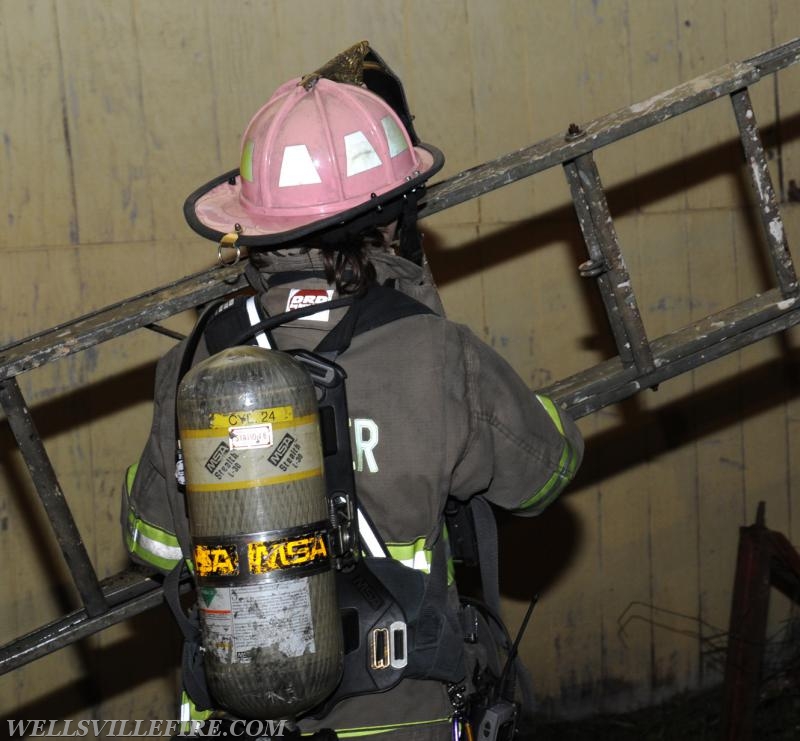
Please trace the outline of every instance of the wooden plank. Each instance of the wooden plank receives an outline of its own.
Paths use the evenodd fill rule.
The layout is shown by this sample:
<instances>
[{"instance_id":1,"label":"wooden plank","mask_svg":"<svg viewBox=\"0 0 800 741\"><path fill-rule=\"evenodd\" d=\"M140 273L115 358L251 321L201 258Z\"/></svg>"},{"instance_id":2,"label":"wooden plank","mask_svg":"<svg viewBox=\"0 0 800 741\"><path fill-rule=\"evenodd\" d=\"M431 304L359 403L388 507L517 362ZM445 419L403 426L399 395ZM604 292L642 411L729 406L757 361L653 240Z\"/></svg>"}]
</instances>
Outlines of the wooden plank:
<instances>
[{"instance_id":1,"label":"wooden plank","mask_svg":"<svg viewBox=\"0 0 800 741\"><path fill-rule=\"evenodd\" d=\"M742 9L743 4L713 4L690 0L680 0L678 4L679 16L679 44L682 72L685 77L692 77L702 70L740 58L770 45L769 30L769 15L755 7L750 12ZM688 180L687 201L689 208L712 208L730 206L742 203L747 194L742 191L739 176L740 155L738 143L738 134L729 104L709 106L686 118L685 152L697 162L698 170L714 176L699 180L691 173ZM741 24L740 31L736 33L737 21ZM747 37L752 40L753 45L748 44Z\"/></svg>"},{"instance_id":2,"label":"wooden plank","mask_svg":"<svg viewBox=\"0 0 800 741\"><path fill-rule=\"evenodd\" d=\"M549 57L549 49L539 49L533 56L527 39L531 28L531 4L518 0L498 5L474 0L468 0L467 7L471 37L469 49L472 74L471 85L474 102L474 114L471 122L464 121L461 136L474 129L476 142L475 159L482 162L527 145L533 136L536 119L531 84L536 75L532 67L532 56ZM501 193L486 196L481 202L481 219L487 223L514 221L528 217L532 213L534 181L529 178Z\"/></svg>"},{"instance_id":3,"label":"wooden plank","mask_svg":"<svg viewBox=\"0 0 800 741\"><path fill-rule=\"evenodd\" d=\"M564 49L580 49L585 40L578 34L575 18L581 12L576 5L555 0L547 0L536 3L525 3L525 14L522 26L528 41L523 41L523 50L508 49L521 57L525 66L519 71L521 62L514 62L505 72L513 80L524 72L527 86L518 93L526 101L530 116L529 132L531 141L552 137L563 138L571 121L584 122L586 113L582 102L583 86L582 82L586 60L582 53L563 53ZM554 219L573 218L572 205L562 172L559 168L532 179L531 185L533 198L530 212L538 215L547 214ZM484 200L499 204L496 208L499 214L505 196L502 191ZM511 193L512 203L524 198ZM525 186L514 185L514 190L522 193Z\"/></svg>"},{"instance_id":4,"label":"wooden plank","mask_svg":"<svg viewBox=\"0 0 800 741\"><path fill-rule=\"evenodd\" d=\"M684 180L687 208L698 209L729 206L736 202L736 168L739 164L737 132L730 105L726 100L712 106L707 106L685 118L683 130L684 155L692 161L693 168L686 172ZM684 78L691 77L726 58L727 50L723 33L724 19L721 7L691 0L678 0L678 45L681 64L681 73ZM729 146L721 151L713 151L727 141Z\"/></svg>"},{"instance_id":5,"label":"wooden plank","mask_svg":"<svg viewBox=\"0 0 800 741\"><path fill-rule=\"evenodd\" d=\"M652 629L649 620L651 597L652 555L650 550L649 521L651 505L645 470L634 463L646 457L645 438L637 424L640 401L636 399L601 417L597 437L602 449L592 453L592 438L588 442L587 460L598 454L596 487L598 508L597 521L601 528L600 536L599 567L596 601L601 618L601 636L602 656L598 710L605 712L621 712L649 702L652 667ZM643 237L640 217L616 219L618 235L634 287L641 288L641 265L647 242ZM618 577L622 570L627 575L622 583ZM606 332L601 337L608 338L610 333Z\"/></svg>"},{"instance_id":6,"label":"wooden plank","mask_svg":"<svg viewBox=\"0 0 800 741\"><path fill-rule=\"evenodd\" d=\"M0 105L3 111L2 136L2 165L0 169L0 201L4 204L0 234L0 249L6 250L21 245L28 246L76 243L79 238L73 165L67 122L67 92L64 88L56 17L53 1L34 3L3 3L0 9L0 57L3 61L0 74Z\"/></svg>"},{"instance_id":7,"label":"wooden plank","mask_svg":"<svg viewBox=\"0 0 800 741\"><path fill-rule=\"evenodd\" d=\"M648 498L640 494L640 472L635 468L612 468L594 476L594 485L582 495L581 522L588 548L582 562L583 572L566 595L566 609L574 613L573 603L579 599L584 611L578 625L583 656L573 658L577 669L591 678L583 705L586 710L609 712L627 709L646 700L649 691L645 682L650 654L649 631L640 631L641 624L628 625L623 636L618 621L632 601L641 599L649 580L646 539L635 533L647 533ZM574 4L571 18L578 66L574 89L578 111L568 119L582 125L606 111L624 107L632 102L632 73L628 3L605 4ZM610 351L610 334L601 313L587 326L573 319L577 333L559 331L554 325L539 327L540 344L548 344L561 334L565 342L558 350L561 357L585 362L586 356L575 349L577 338L593 336L592 348L599 358ZM618 144L613 152L597 152L596 161L602 184L609 190L632 174L631 141ZM586 298L564 293L563 283L576 285L565 276L555 279L553 288L546 288L554 276L550 271L542 271L539 286L548 301L548 294L562 295L564 300L553 302L552 317L567 315L571 306L586 306ZM609 206L626 263L632 274L638 271L639 240L635 239L634 220L619 220L613 203ZM593 421L593 439L603 440L605 435L612 435L632 407L622 408ZM606 460L595 459L595 471L620 458L621 451L605 450ZM595 301L596 286L588 279L579 287ZM591 476L593 455L590 439L587 460ZM627 563L625 585L620 584L618 574ZM623 455L640 448L633 442Z\"/></svg>"},{"instance_id":8,"label":"wooden plank","mask_svg":"<svg viewBox=\"0 0 800 741\"><path fill-rule=\"evenodd\" d=\"M177 343L174 339L146 331L140 331L95 347L80 356L84 359L86 388L74 392L76 407L83 410L81 416L86 422L88 440L85 455L90 461L94 475L83 489L83 496L92 502L92 520L87 529L92 536L94 562L101 578L117 573L126 563L119 524L118 492L127 466L138 459L151 426L154 365L157 359ZM146 289L153 284L173 277L183 270L193 270L207 265L210 255L203 248L207 242L166 243L89 246L80 251L79 262L82 283L94 286L93 301L103 304ZM169 326L177 331L189 332L198 314L192 310L170 319ZM152 265L152 270L142 271L137 268L143 263Z\"/></svg>"},{"instance_id":9,"label":"wooden plank","mask_svg":"<svg viewBox=\"0 0 800 741\"><path fill-rule=\"evenodd\" d=\"M624 198L646 212L671 212L685 208L686 197L683 191L684 167L680 160L684 157L682 129L686 116L640 133L631 139L636 177L632 187L623 187ZM681 72L678 56L675 52L675 32L677 11L674 2L644 3L628 3L629 15L631 86L631 99L635 101L649 98L662 90L676 86L685 79Z\"/></svg>"},{"instance_id":10,"label":"wooden plank","mask_svg":"<svg viewBox=\"0 0 800 741\"><path fill-rule=\"evenodd\" d=\"M117 491L126 467L138 458L150 427L153 363L176 344L176 340L147 331L140 331L102 345L87 353L86 381L92 389L85 401L86 416L93 421L90 427L93 468L98 472L98 481L94 484L95 524L97 555L113 554L121 549L120 529L108 523L116 523L119 508L115 497L109 498L108 491ZM199 268L207 261L202 252L203 243L157 243L146 248L139 245L88 247L81 252L80 269L84 283L99 286L94 296L98 300L114 300L133 291L144 290L154 282L173 277L181 271ZM198 313L192 309L170 319L169 327L182 333L190 332ZM136 269L144 259L153 265L153 272L143 272ZM105 567L103 577L116 572ZM106 562L97 559L98 567Z\"/></svg>"},{"instance_id":11,"label":"wooden plank","mask_svg":"<svg viewBox=\"0 0 800 741\"><path fill-rule=\"evenodd\" d=\"M73 162L75 197L82 242L127 241L152 238L154 230L148 161L148 146L138 65L130 63L137 55L137 41L131 5L122 3L98 4L96 0L60 1L56 5L67 96L66 121L70 134L70 154Z\"/></svg>"},{"instance_id":12,"label":"wooden plank","mask_svg":"<svg viewBox=\"0 0 800 741\"><path fill-rule=\"evenodd\" d=\"M786 406L781 403L764 404L765 390L780 388L785 378L785 345L780 336L766 342L744 348L741 353L741 376L756 375L756 381L744 384L741 389L741 410L743 421L743 473L745 524L753 523L759 502L764 501L766 505L766 526L779 531L785 531L792 510L791 493L788 476L788 459L792 452L787 449ZM734 224L737 252L737 286L739 295L745 295L761 289L771 278L757 230L757 215L743 211ZM774 590L771 595L767 629L767 635L776 635L793 613L790 601Z\"/></svg>"},{"instance_id":13,"label":"wooden plank","mask_svg":"<svg viewBox=\"0 0 800 741\"><path fill-rule=\"evenodd\" d=\"M636 399L602 413L606 429L588 440L587 459L591 463L594 454L600 459L597 488L598 506L597 522L601 528L597 598L602 620L602 689L598 710L617 713L651 701L654 650L651 521L652 497L646 464L636 464L646 458L647 425L640 409L648 400ZM607 151L598 152L598 166L606 186L618 178L629 178L617 189L609 188L609 203L634 290L642 302L644 270L648 270L652 236L644 225L652 223L643 217L621 215L637 207L659 208L653 194L662 192L645 179L674 153L670 147L670 132L675 126L670 122L641 133ZM645 99L680 82L670 64L670 55L657 56L657 50L669 45L671 24L664 22L672 11L668 3L651 4L627 3L618 27L624 35L625 48L614 52L598 47L583 63L590 66L598 55L606 54L621 78L613 81L614 67L608 69L605 87L615 87L628 98L621 105ZM630 176L636 176L635 187L628 187Z\"/></svg>"},{"instance_id":14,"label":"wooden plank","mask_svg":"<svg viewBox=\"0 0 800 741\"><path fill-rule=\"evenodd\" d=\"M675 402L692 392L693 380L689 373L659 388L658 394L647 394L639 400L640 407L650 420L645 431L646 464L640 467L642 489L649 494L648 550L651 572L649 601L652 632L650 690L650 702L657 703L695 683L698 670L696 642L682 634L680 615L691 614L697 604L696 511L695 453L692 445L679 446L673 441L681 436L686 414ZM687 236L685 218L678 214L651 214L640 219L637 243L641 245L639 274L631 277L639 287L640 306L648 336L657 337L689 323L692 288L688 252L691 243ZM679 410L670 416L659 413L668 405Z\"/></svg>"},{"instance_id":15,"label":"wooden plank","mask_svg":"<svg viewBox=\"0 0 800 741\"><path fill-rule=\"evenodd\" d=\"M427 258L448 318L467 325L482 339L486 340L486 321L484 303L484 282L482 273L484 257L482 245L477 239L478 229L474 226L445 226L435 231L425 229L424 245Z\"/></svg>"},{"instance_id":16,"label":"wooden plank","mask_svg":"<svg viewBox=\"0 0 800 741\"><path fill-rule=\"evenodd\" d=\"M707 687L720 685L724 669L724 648L730 610L731 588L735 566L739 527L744 522L743 439L737 378L742 363L738 352L694 371L696 400L694 406L692 424L696 430L698 551L699 573L698 616L700 623L693 628L699 631L699 685ZM693 235L689 255L692 278L692 320L727 306L737 298L737 276L736 243L733 232L734 217L730 211L692 212L687 218L689 233Z\"/></svg>"},{"instance_id":17,"label":"wooden plank","mask_svg":"<svg viewBox=\"0 0 800 741\"><path fill-rule=\"evenodd\" d=\"M149 185L153 206L154 231L157 239L186 239L190 232L182 217L182 206L186 197L198 187L223 172L217 123L215 91L211 83L210 34L205 4L186 0L176 0L159 7L158 13L139 3L133 4L137 51L135 62L139 69L146 132L149 145L148 157Z\"/></svg>"},{"instance_id":18,"label":"wooden plank","mask_svg":"<svg viewBox=\"0 0 800 741\"><path fill-rule=\"evenodd\" d=\"M793 451L800 450L800 396L789 393L786 402L786 443L789 453L787 462L788 468L787 472L789 501L791 506L783 531L786 536L796 547L800 547L800 517L796 514L800 508L800 461ZM783 334L785 371L784 382L789 391L796 388L799 381L800 363L800 331L796 328ZM800 238L800 208L787 205L783 208L785 228L791 245L798 245Z\"/></svg>"},{"instance_id":19,"label":"wooden plank","mask_svg":"<svg viewBox=\"0 0 800 741\"><path fill-rule=\"evenodd\" d=\"M440 146L446 157L445 167L436 177L437 181L477 162L477 135L473 123L476 113L473 98L473 71L470 63L469 36L469 17L463 0L441 0L435 3L411 3L405 6L405 25L411 30L405 38L406 56L410 63L406 65L404 81L416 117L414 125L421 139ZM480 220L479 203L473 202L438 218L433 225L474 223ZM449 63L458 59L461 63Z\"/></svg>"},{"instance_id":20,"label":"wooden plank","mask_svg":"<svg viewBox=\"0 0 800 741\"><path fill-rule=\"evenodd\" d=\"M213 87L215 123L219 141L221 172L240 166L241 138L250 119L266 102L272 91L286 80L281 77L285 55L280 53L279 28L276 22L276 2L261 1L253 3L226 3L206 2L205 7L210 31L209 39L210 69L205 81Z\"/></svg>"}]
</instances>

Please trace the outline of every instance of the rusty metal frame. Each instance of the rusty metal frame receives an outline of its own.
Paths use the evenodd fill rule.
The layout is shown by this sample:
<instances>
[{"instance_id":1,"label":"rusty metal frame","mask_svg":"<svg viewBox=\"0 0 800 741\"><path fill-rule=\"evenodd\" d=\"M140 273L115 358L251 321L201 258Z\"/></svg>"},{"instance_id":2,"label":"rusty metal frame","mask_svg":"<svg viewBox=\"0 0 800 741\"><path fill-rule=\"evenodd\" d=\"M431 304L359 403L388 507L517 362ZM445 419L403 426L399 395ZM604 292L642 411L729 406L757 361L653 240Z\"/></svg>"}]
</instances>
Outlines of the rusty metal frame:
<instances>
[{"instance_id":1,"label":"rusty metal frame","mask_svg":"<svg viewBox=\"0 0 800 741\"><path fill-rule=\"evenodd\" d=\"M429 188L419 216L426 217L558 165L564 169L588 254L578 273L597 282L619 355L543 389L575 417L581 417L799 323L798 285L764 151L747 90L750 85L800 60L799 38L743 62L732 63L646 100L580 126L572 124L564 135L555 136L460 173ZM594 151L725 96L730 96L769 252L777 287L652 341L647 337L593 155ZM0 349L0 401L84 605L81 609L0 647L0 675L159 604L163 599L159 579L133 568L99 582L82 541L16 378L25 372L144 327L172 334L157 325L159 321L244 288L243 264L205 271L81 317Z\"/></svg>"},{"instance_id":2,"label":"rusty metal frame","mask_svg":"<svg viewBox=\"0 0 800 741\"><path fill-rule=\"evenodd\" d=\"M783 534L768 529L765 524L765 503L760 502L754 525L740 528L737 562L731 608L724 684L720 740L725 741L744 741L753 737L755 712L759 698L761 670L766 641L767 619L771 585L776 584L796 601L800 601L800 554Z\"/></svg>"}]
</instances>

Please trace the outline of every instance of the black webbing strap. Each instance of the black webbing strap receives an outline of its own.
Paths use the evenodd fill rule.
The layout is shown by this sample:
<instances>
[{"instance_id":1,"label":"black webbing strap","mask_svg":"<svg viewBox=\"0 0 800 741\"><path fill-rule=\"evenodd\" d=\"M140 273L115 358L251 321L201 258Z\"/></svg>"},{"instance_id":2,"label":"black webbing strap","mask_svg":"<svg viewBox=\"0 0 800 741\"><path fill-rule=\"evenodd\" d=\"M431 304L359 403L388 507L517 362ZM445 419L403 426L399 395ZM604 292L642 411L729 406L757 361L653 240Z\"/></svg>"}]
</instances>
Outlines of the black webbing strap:
<instances>
[{"instance_id":1,"label":"black webbing strap","mask_svg":"<svg viewBox=\"0 0 800 741\"><path fill-rule=\"evenodd\" d=\"M277 327L323 311L330 310L352 305L356 297L351 295L296 309L269 317L247 328L231 339L229 346L232 347L244 344L253 337L262 332L269 332Z\"/></svg>"},{"instance_id":2,"label":"black webbing strap","mask_svg":"<svg viewBox=\"0 0 800 741\"><path fill-rule=\"evenodd\" d=\"M322 353L334 351L338 354L342 353L349 347L353 337L406 317L434 313L431 309L415 299L391 287L379 285L371 285L364 294L359 295L349 311L315 348L315 352Z\"/></svg>"},{"instance_id":3,"label":"black webbing strap","mask_svg":"<svg viewBox=\"0 0 800 741\"><path fill-rule=\"evenodd\" d=\"M502 620L500 603L498 538L496 520L490 504L483 496L475 496L468 502L472 510L478 549L478 557L483 600L498 620ZM532 713L535 701L532 679L529 672L518 655L512 658L515 677L523 700L522 709L523 714ZM496 634L499 641L505 642L506 638L494 621L489 621L490 627ZM514 681L508 681L507 687L512 697L506 699L513 700Z\"/></svg>"},{"instance_id":4,"label":"black webbing strap","mask_svg":"<svg viewBox=\"0 0 800 741\"><path fill-rule=\"evenodd\" d=\"M184 346L178 366L175 383L170 385L168 395L163 403L166 412L163 416L161 438L164 442L161 449L163 471L168 494L167 498L172 514L176 533L184 558L191 558L191 546L184 493L179 489L175 474L178 455L177 390L181 380L190 369L206 324L223 302L215 302L206 307L192 330L183 342Z\"/></svg>"},{"instance_id":5,"label":"black webbing strap","mask_svg":"<svg viewBox=\"0 0 800 741\"><path fill-rule=\"evenodd\" d=\"M165 599L184 637L182 652L182 681L184 689L197 709L204 710L214 708L206 681L204 668L200 625L196 606L191 608L187 616L180 601L180 582L188 569L186 560L191 558L192 553L184 495L179 488L175 473L175 469L178 452L177 415L177 389L182 379L190 369L205 327L222 302L214 302L205 309L192 330L185 340L174 386L170 388L170 396L167 400L167 409L171 407L173 411L164 415L163 440L170 441L162 449L164 475L168 492L168 500L172 510L176 533L183 555L177 564L164 580L163 587Z\"/></svg>"},{"instance_id":6,"label":"black webbing strap","mask_svg":"<svg viewBox=\"0 0 800 741\"><path fill-rule=\"evenodd\" d=\"M163 587L166 601L184 637L182 656L182 680L184 689L198 710L206 710L214 707L206 681L200 626L196 607L192 608L187 617L180 602L180 582L184 572L189 572L185 560L181 559L165 579Z\"/></svg>"}]
</instances>

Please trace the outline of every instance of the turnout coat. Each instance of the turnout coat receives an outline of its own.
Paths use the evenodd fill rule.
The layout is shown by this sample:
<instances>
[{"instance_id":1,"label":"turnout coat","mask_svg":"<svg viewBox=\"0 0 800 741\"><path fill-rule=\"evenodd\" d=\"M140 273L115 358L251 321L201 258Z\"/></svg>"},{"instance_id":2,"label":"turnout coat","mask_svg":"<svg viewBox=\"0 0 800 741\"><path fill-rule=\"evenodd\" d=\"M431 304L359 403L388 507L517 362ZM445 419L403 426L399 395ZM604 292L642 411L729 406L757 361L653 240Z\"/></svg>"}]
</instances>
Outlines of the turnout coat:
<instances>
[{"instance_id":1,"label":"turnout coat","mask_svg":"<svg viewBox=\"0 0 800 741\"><path fill-rule=\"evenodd\" d=\"M337 347L336 362L345 369L357 493L392 555L410 568L429 573L433 550L443 533L443 513L448 497L465 500L480 494L494 505L524 516L539 515L558 495L577 471L583 452L582 438L571 418L548 399L532 392L512 368L467 328L445 318L428 270L378 249L371 256L379 280L366 301L294 321L271 331L271 345L280 349ZM185 505L171 494L175 445L174 418L175 393L183 343L158 362L153 425L141 460L129 469L124 488L122 521L124 538L132 558L165 572L178 562L189 541ZM389 735L398 741L416 738L450 738L449 720L453 710L444 683L423 679L404 679L392 690L342 700L324 719L302 721L302 729L333 728L340 735ZM320 255L311 250L293 254L262 253L247 269L261 316L274 316L298 305L298 294L336 298L336 290L325 281ZM195 363L208 353L201 341Z\"/></svg>"}]
</instances>

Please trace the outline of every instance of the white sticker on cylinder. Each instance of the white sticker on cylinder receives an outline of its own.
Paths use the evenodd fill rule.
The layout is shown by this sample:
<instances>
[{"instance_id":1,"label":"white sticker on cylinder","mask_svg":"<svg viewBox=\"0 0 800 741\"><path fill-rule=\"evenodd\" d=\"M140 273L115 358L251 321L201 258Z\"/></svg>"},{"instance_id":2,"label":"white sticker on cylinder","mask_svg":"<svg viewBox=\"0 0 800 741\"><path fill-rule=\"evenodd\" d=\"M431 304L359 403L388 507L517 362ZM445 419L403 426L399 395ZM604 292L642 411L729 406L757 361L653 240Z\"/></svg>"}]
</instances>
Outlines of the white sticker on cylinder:
<instances>
[{"instance_id":1,"label":"white sticker on cylinder","mask_svg":"<svg viewBox=\"0 0 800 741\"><path fill-rule=\"evenodd\" d=\"M229 446L231 450L238 449L251 449L271 447L273 443L273 429L271 424L265 424L261 425L252 425L241 427L229 427Z\"/></svg>"},{"instance_id":2,"label":"white sticker on cylinder","mask_svg":"<svg viewBox=\"0 0 800 741\"><path fill-rule=\"evenodd\" d=\"M254 586L215 588L201 588L198 605L204 630L203 645L222 663L250 663L258 649L268 649L287 657L298 657L316 651L308 578L266 583Z\"/></svg>"}]
</instances>

